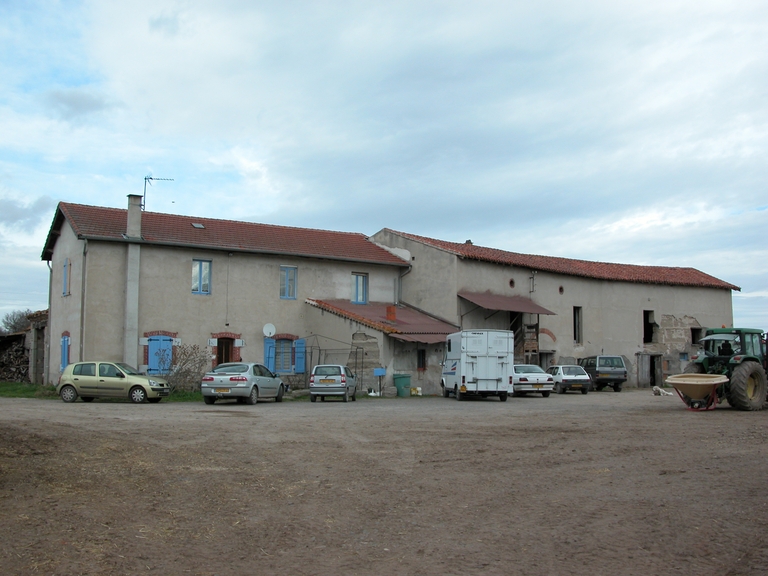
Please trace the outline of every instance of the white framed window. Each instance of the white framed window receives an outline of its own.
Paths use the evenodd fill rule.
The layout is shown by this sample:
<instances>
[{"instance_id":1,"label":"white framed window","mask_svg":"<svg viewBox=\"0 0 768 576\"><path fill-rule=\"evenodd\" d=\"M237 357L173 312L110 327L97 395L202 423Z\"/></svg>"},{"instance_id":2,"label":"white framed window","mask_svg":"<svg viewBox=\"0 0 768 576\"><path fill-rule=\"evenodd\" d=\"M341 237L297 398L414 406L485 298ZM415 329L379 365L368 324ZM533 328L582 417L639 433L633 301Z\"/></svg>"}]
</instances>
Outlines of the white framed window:
<instances>
[{"instance_id":1,"label":"white framed window","mask_svg":"<svg viewBox=\"0 0 768 576\"><path fill-rule=\"evenodd\" d=\"M352 273L352 303L361 304L366 304L368 301L368 274L356 273Z\"/></svg>"},{"instance_id":2,"label":"white framed window","mask_svg":"<svg viewBox=\"0 0 768 576\"><path fill-rule=\"evenodd\" d=\"M297 268L288 266L280 266L280 299L297 299Z\"/></svg>"},{"instance_id":3,"label":"white framed window","mask_svg":"<svg viewBox=\"0 0 768 576\"><path fill-rule=\"evenodd\" d=\"M192 294L211 294L211 261L203 260L193 260L192 275Z\"/></svg>"}]
</instances>

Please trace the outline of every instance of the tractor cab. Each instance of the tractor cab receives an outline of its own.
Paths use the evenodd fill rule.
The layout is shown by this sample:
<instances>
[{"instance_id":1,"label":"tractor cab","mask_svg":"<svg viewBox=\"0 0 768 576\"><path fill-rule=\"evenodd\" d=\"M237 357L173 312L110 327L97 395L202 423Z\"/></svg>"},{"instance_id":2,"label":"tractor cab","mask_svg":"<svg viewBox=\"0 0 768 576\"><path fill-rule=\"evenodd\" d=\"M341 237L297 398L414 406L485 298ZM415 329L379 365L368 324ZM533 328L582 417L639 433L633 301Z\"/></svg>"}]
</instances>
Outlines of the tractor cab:
<instances>
[{"instance_id":1,"label":"tractor cab","mask_svg":"<svg viewBox=\"0 0 768 576\"><path fill-rule=\"evenodd\" d=\"M704 354L709 357L714 357L728 359L733 356L741 353L742 347L741 342L741 338L739 334L710 334L699 341L703 348Z\"/></svg>"}]
</instances>

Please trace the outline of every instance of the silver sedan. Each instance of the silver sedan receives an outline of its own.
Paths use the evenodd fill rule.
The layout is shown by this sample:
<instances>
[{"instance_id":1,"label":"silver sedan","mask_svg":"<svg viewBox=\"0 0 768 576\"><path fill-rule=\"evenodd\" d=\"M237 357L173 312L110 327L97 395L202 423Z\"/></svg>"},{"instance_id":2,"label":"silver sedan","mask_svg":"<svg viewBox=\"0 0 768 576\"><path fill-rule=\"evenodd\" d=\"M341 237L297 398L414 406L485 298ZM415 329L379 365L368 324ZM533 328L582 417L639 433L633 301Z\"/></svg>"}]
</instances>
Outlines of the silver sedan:
<instances>
[{"instance_id":1,"label":"silver sedan","mask_svg":"<svg viewBox=\"0 0 768 576\"><path fill-rule=\"evenodd\" d=\"M281 402L285 391L285 386L280 378L263 365L257 363L239 362L233 362L218 365L203 377L201 383L201 391L206 404L214 404L217 399L236 399L239 403L256 404L260 399L274 398L276 402Z\"/></svg>"}]
</instances>

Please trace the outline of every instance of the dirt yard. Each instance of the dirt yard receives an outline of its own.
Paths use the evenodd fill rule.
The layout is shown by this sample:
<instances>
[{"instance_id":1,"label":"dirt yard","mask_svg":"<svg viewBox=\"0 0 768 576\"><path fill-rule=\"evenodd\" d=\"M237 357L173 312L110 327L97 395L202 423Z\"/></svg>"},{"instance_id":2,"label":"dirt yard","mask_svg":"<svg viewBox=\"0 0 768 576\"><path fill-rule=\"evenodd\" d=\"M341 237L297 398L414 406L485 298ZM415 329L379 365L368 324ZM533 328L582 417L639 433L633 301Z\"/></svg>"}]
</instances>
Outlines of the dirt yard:
<instances>
[{"instance_id":1,"label":"dirt yard","mask_svg":"<svg viewBox=\"0 0 768 576\"><path fill-rule=\"evenodd\" d=\"M678 397L656 397L644 389L561 396L460 401L440 398L363 399L354 403L266 402L253 406L233 404L139 404L102 402L66 404L57 400L0 399L0 573L5 575L148 574L176 575L309 574L441 575L446 574L595 575L763 575L768 573L768 411L745 413L722 406L710 413L686 411Z\"/></svg>"}]
</instances>

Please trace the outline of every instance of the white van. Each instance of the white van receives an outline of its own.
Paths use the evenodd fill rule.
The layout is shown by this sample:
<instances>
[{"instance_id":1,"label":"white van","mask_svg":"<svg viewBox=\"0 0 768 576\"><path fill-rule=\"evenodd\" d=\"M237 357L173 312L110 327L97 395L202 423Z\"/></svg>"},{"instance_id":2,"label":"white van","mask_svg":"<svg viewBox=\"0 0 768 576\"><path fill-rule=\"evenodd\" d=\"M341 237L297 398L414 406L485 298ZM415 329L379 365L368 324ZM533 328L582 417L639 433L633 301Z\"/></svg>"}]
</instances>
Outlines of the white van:
<instances>
[{"instance_id":1,"label":"white van","mask_svg":"<svg viewBox=\"0 0 768 576\"><path fill-rule=\"evenodd\" d=\"M460 401L467 395L498 396L501 402L506 401L512 385L512 368L514 361L514 332L501 330L467 330L447 336L441 383L444 398L452 394Z\"/></svg>"}]
</instances>

